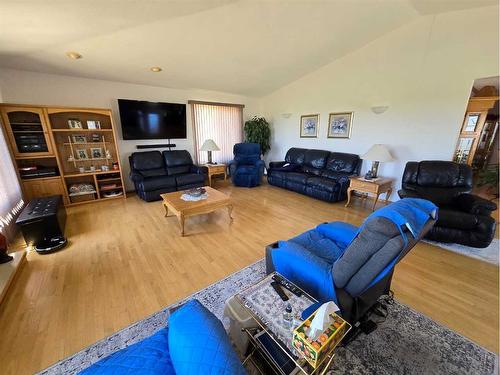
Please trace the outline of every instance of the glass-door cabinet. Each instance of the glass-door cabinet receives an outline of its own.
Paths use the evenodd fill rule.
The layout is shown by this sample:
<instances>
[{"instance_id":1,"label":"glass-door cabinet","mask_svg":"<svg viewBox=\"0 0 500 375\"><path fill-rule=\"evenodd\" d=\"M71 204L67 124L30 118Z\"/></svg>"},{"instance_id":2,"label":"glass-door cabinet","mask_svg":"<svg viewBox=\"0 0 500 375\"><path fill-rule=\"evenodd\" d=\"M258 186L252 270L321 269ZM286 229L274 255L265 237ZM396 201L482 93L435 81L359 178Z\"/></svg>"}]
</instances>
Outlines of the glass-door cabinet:
<instances>
[{"instance_id":1,"label":"glass-door cabinet","mask_svg":"<svg viewBox=\"0 0 500 375\"><path fill-rule=\"evenodd\" d=\"M12 150L15 158L27 158L48 156L53 155L53 151L49 135L45 116L42 108L30 107L10 107L6 106L1 108L1 115L5 130L12 146Z\"/></svg>"}]
</instances>

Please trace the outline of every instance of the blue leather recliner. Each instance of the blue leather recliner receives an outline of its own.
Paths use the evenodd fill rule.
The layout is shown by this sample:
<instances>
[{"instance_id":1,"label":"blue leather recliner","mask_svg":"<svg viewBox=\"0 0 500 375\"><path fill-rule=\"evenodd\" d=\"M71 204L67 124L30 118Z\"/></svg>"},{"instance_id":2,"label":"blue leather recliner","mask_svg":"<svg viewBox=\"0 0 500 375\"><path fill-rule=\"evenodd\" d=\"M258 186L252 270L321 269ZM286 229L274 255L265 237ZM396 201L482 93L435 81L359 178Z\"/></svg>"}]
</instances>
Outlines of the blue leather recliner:
<instances>
[{"instance_id":1,"label":"blue leather recliner","mask_svg":"<svg viewBox=\"0 0 500 375\"><path fill-rule=\"evenodd\" d=\"M234 145L233 151L234 159L229 164L229 169L232 181L235 186L246 187L254 187L260 185L261 180L264 173L265 164L263 160L261 160L261 149L259 144L255 143L239 143Z\"/></svg>"},{"instance_id":2,"label":"blue leather recliner","mask_svg":"<svg viewBox=\"0 0 500 375\"><path fill-rule=\"evenodd\" d=\"M276 271L300 287L321 302L334 301L339 307L344 318L353 324L359 321L377 301L383 295L388 295L395 266L432 227L437 219L437 207L428 200L407 198L391 204L371 214L359 228L345 222L333 222L320 224L315 228L287 241L280 241L266 247L266 271L270 273Z\"/></svg>"},{"instance_id":3,"label":"blue leather recliner","mask_svg":"<svg viewBox=\"0 0 500 375\"><path fill-rule=\"evenodd\" d=\"M197 300L190 300L171 315L167 326L151 336L106 357L79 373L83 375L184 375L207 374L242 375L247 374L231 344L231 343L221 322Z\"/></svg>"}]
</instances>

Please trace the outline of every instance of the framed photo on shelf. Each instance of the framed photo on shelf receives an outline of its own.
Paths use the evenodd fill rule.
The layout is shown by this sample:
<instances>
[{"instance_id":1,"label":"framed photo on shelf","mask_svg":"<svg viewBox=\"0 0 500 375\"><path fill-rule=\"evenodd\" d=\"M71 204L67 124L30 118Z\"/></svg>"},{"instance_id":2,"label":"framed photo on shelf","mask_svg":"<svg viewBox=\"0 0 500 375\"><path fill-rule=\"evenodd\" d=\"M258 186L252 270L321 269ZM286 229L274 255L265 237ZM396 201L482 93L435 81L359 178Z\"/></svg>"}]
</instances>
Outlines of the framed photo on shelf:
<instances>
[{"instance_id":1,"label":"framed photo on shelf","mask_svg":"<svg viewBox=\"0 0 500 375\"><path fill-rule=\"evenodd\" d=\"M83 128L82 123L79 119L68 119L68 125L70 129L81 129Z\"/></svg>"},{"instance_id":2,"label":"framed photo on shelf","mask_svg":"<svg viewBox=\"0 0 500 375\"><path fill-rule=\"evenodd\" d=\"M93 159L99 159L104 158L103 152L102 148L98 147L99 148L91 148L90 150L92 158Z\"/></svg>"},{"instance_id":3,"label":"framed photo on shelf","mask_svg":"<svg viewBox=\"0 0 500 375\"><path fill-rule=\"evenodd\" d=\"M77 159L81 160L85 160L89 158L88 157L87 150L85 149L79 149L75 151L77 152L76 153Z\"/></svg>"},{"instance_id":4,"label":"framed photo on shelf","mask_svg":"<svg viewBox=\"0 0 500 375\"><path fill-rule=\"evenodd\" d=\"M87 141L86 136L84 135L72 135L73 144L74 143L86 143Z\"/></svg>"},{"instance_id":5,"label":"framed photo on shelf","mask_svg":"<svg viewBox=\"0 0 500 375\"><path fill-rule=\"evenodd\" d=\"M328 130L328 138L350 138L351 134L352 126L352 122L353 112L345 112L341 113L329 113Z\"/></svg>"},{"instance_id":6,"label":"framed photo on shelf","mask_svg":"<svg viewBox=\"0 0 500 375\"><path fill-rule=\"evenodd\" d=\"M100 121L89 120L88 122L87 120L87 128L90 129L101 129L101 126Z\"/></svg>"},{"instance_id":7,"label":"framed photo on shelf","mask_svg":"<svg viewBox=\"0 0 500 375\"><path fill-rule=\"evenodd\" d=\"M300 137L305 138L315 138L318 136L319 120L319 114L314 114L310 115L305 115L301 116L300 123Z\"/></svg>"}]
</instances>

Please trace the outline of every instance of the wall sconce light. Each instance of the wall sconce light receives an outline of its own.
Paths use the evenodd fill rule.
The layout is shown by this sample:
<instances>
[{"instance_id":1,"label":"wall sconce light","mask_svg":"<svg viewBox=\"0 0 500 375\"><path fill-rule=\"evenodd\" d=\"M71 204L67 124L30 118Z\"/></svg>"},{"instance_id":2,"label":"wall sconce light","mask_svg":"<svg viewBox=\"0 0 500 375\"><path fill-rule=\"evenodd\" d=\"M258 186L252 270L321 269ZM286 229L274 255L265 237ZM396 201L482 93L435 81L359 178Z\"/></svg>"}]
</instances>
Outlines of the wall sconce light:
<instances>
[{"instance_id":1,"label":"wall sconce light","mask_svg":"<svg viewBox=\"0 0 500 375\"><path fill-rule=\"evenodd\" d=\"M291 117L292 115L292 113L282 113L281 116L282 117L287 119Z\"/></svg>"},{"instance_id":2,"label":"wall sconce light","mask_svg":"<svg viewBox=\"0 0 500 375\"><path fill-rule=\"evenodd\" d=\"M376 114L381 114L387 111L389 107L390 106L375 106L371 107L372 112Z\"/></svg>"}]
</instances>

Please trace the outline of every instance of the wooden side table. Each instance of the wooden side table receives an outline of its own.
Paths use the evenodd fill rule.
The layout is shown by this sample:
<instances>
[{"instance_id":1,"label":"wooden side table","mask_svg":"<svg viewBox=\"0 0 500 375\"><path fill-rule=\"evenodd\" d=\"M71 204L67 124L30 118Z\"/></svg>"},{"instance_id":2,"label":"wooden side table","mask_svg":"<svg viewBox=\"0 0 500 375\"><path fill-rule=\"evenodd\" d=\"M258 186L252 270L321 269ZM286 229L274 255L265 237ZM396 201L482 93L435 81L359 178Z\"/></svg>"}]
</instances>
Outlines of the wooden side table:
<instances>
[{"instance_id":1,"label":"wooden side table","mask_svg":"<svg viewBox=\"0 0 500 375\"><path fill-rule=\"evenodd\" d=\"M344 207L348 207L350 203L353 190L368 194L374 194L375 198L372 209L373 212L380 195L384 193L386 194L385 201L387 203L392 192L392 184L393 180L389 178L381 178L381 177L371 180L367 180L361 177L350 177L350 185L347 191L348 200Z\"/></svg>"},{"instance_id":2,"label":"wooden side table","mask_svg":"<svg viewBox=\"0 0 500 375\"><path fill-rule=\"evenodd\" d=\"M216 175L220 175L223 174L224 176L224 180L228 179L227 178L227 174L226 169L227 171L227 166L224 164L206 164L203 166L207 167L208 171L208 175L209 185L211 188L212 184L212 176Z\"/></svg>"}]
</instances>

